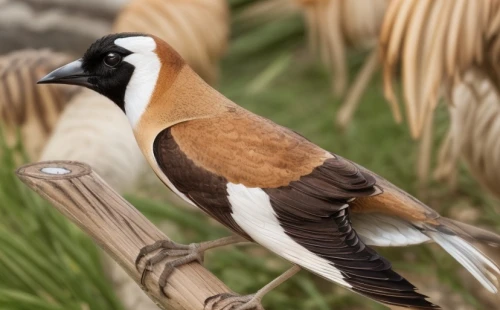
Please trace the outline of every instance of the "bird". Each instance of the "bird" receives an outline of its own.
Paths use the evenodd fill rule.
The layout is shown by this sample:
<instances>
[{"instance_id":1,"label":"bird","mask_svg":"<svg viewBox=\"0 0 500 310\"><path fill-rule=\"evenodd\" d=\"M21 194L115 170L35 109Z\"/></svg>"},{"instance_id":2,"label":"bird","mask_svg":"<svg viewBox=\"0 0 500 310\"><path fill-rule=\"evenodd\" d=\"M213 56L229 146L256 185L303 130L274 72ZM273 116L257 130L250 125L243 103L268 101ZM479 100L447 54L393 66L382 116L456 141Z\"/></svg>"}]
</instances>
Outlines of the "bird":
<instances>
[{"instance_id":1,"label":"bird","mask_svg":"<svg viewBox=\"0 0 500 310\"><path fill-rule=\"evenodd\" d=\"M55 70L40 80L40 84L67 84L87 87L109 98L126 114L139 146L152 169L168 188L188 203L197 207L232 231L233 235L217 240L186 245L164 240L160 240L141 249L136 261L137 266L146 260L140 281L144 282L152 265L165 264L159 282L159 288L162 292L175 268L194 261L202 262L204 252L217 247L244 242L257 243L292 263L291 268L254 294L243 296L235 294L221 294L206 299L206 309L214 309L234 305L234 309L262 309L261 301L265 294L303 269L352 291L386 305L422 309L439 309L409 281L392 269L392 264L372 247L400 247L431 242L437 243L460 263L490 292L497 293L496 281L500 271L497 265L474 246L473 241L500 247L500 235L441 216L437 212L379 175L351 161L318 146L300 134L253 113L236 104L203 81L168 43L152 35L140 33L118 33L105 36L91 45L81 58ZM165 258L175 256L175 260L164 263Z\"/></svg>"}]
</instances>

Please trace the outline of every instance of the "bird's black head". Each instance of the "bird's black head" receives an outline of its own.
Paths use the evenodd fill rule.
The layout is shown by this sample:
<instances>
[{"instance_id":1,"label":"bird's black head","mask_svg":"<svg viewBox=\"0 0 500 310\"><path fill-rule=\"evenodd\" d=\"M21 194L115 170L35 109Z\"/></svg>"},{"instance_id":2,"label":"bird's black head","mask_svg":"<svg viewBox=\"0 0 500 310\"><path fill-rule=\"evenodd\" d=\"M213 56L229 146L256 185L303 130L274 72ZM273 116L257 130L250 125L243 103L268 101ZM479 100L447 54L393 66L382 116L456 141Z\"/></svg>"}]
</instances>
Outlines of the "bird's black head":
<instances>
[{"instance_id":1,"label":"bird's black head","mask_svg":"<svg viewBox=\"0 0 500 310\"><path fill-rule=\"evenodd\" d=\"M38 84L46 84L50 83L78 85L86 87L98 92L107 97L117 104L123 110L125 110L125 95L127 87L135 70L135 64L124 59L135 52L136 42L146 38L151 39L150 37L144 34L136 33L121 33L106 36L98 40L90 46L81 59L75 61L55 70L40 80Z\"/></svg>"}]
</instances>

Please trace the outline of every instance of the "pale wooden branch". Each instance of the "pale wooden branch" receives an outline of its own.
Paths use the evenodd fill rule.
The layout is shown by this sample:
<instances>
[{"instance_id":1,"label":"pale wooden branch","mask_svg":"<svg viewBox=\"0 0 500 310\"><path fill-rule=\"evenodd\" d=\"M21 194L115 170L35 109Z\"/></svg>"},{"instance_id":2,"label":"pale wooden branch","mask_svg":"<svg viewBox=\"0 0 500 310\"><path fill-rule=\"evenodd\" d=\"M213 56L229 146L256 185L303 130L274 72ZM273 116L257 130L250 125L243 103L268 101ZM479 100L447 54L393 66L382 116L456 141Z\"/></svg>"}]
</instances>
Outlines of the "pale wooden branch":
<instances>
[{"instance_id":1,"label":"pale wooden branch","mask_svg":"<svg viewBox=\"0 0 500 310\"><path fill-rule=\"evenodd\" d=\"M62 213L94 239L96 243L115 259L127 272L135 282L140 283L141 276L135 265L135 260L141 248L158 240L165 240L169 238L159 230L136 209L112 189L87 165L79 162L67 161L51 161L31 164L19 168L17 172L18 177L28 186L50 202ZM158 280L162 270L162 266L156 266L146 282L145 292L163 309L203 309L205 298L221 293L230 292L228 288L212 274L197 263L191 263L177 269L170 278L165 292L167 297L162 295L158 286Z\"/></svg>"}]
</instances>

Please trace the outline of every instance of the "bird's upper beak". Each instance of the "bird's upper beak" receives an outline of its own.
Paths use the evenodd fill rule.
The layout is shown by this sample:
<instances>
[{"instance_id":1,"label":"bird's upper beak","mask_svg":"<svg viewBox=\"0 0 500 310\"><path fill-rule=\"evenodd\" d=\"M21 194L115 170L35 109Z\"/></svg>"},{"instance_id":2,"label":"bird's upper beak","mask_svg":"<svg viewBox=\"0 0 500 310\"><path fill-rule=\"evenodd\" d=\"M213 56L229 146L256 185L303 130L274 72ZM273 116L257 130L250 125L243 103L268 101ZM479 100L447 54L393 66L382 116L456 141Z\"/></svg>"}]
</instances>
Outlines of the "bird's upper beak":
<instances>
[{"instance_id":1,"label":"bird's upper beak","mask_svg":"<svg viewBox=\"0 0 500 310\"><path fill-rule=\"evenodd\" d=\"M90 75L85 73L82 67L82 60L78 59L53 71L38 81L37 84L66 84L83 86L87 87L91 87L92 85L89 81Z\"/></svg>"}]
</instances>

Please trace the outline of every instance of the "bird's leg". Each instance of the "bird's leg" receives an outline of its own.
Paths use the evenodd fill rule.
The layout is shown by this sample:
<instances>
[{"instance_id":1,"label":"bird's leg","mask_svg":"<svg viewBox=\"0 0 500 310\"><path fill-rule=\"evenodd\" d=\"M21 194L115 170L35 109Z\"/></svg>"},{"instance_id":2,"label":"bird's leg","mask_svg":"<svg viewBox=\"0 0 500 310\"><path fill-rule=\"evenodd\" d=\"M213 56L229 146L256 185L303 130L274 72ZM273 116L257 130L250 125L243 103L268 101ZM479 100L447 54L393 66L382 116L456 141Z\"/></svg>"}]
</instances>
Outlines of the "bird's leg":
<instances>
[{"instance_id":1,"label":"bird's leg","mask_svg":"<svg viewBox=\"0 0 500 310\"><path fill-rule=\"evenodd\" d=\"M289 269L262 288L257 293L244 296L226 293L216 295L208 298L205 302L204 310L262 310L261 299L269 292L286 281L302 269L296 265L295 265Z\"/></svg>"},{"instance_id":2,"label":"bird's leg","mask_svg":"<svg viewBox=\"0 0 500 310\"><path fill-rule=\"evenodd\" d=\"M235 235L205 242L189 244L190 245L180 244L176 243L170 240L162 240L158 241L153 244L143 247L140 251L135 262L136 267L139 271L139 265L141 262L147 255L159 250L159 252L155 254L150 258L145 261L145 266L142 272L141 280L141 284L144 285L148 274L152 271L154 266L161 262L168 257L180 257L164 264L166 265L160 276L159 281L160 292L164 292L168 279L176 267L196 261L202 264L204 257L204 252L209 249L237 243L247 242L249 241L239 236Z\"/></svg>"}]
</instances>

